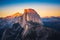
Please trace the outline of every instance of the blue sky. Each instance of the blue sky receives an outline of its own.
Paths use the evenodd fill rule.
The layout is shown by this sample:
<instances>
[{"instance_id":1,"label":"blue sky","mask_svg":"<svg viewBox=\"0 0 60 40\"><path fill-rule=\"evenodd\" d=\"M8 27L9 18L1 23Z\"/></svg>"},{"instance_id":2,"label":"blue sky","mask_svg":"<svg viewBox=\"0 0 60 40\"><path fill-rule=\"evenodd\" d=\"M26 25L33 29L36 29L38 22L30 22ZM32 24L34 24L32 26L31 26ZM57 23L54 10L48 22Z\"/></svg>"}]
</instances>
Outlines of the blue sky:
<instances>
[{"instance_id":1,"label":"blue sky","mask_svg":"<svg viewBox=\"0 0 60 40\"><path fill-rule=\"evenodd\" d=\"M0 0L1 7L2 6L12 4L17 4L18 3L22 4L27 3L44 3L55 4L60 4L60 0Z\"/></svg>"}]
</instances>

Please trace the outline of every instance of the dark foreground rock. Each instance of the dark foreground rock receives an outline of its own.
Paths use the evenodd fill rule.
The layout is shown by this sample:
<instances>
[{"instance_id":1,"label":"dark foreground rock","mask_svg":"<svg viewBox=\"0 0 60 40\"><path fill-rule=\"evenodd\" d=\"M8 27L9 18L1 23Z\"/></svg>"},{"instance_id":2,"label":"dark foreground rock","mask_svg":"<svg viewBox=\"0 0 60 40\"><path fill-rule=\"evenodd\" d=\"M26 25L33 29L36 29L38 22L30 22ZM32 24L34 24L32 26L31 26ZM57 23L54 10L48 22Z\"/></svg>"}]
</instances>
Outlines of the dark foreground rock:
<instances>
[{"instance_id":1,"label":"dark foreground rock","mask_svg":"<svg viewBox=\"0 0 60 40\"><path fill-rule=\"evenodd\" d=\"M0 40L60 40L60 32L57 32L49 28L46 28L37 23L33 23L31 22L31 23L29 22L31 26L30 28L28 28L28 30L27 29L25 34L23 34L25 29L21 27L21 25L19 23L15 23L15 24L14 23L12 28L7 28L3 30L3 32L1 33L2 34L2 36L0 36ZM31 24L32 23L32 24Z\"/></svg>"}]
</instances>

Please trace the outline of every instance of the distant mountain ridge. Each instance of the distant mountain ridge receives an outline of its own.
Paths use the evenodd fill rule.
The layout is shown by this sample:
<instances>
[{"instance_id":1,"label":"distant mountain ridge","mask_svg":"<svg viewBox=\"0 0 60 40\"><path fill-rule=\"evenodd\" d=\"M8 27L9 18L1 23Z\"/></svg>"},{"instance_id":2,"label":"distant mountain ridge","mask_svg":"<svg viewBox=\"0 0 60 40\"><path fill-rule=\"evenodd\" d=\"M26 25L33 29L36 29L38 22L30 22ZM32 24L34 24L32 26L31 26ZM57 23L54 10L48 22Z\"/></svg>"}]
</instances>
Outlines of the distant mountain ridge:
<instances>
[{"instance_id":1,"label":"distant mountain ridge","mask_svg":"<svg viewBox=\"0 0 60 40\"><path fill-rule=\"evenodd\" d=\"M56 17L53 16L49 17L43 17L42 20L50 21L55 22L60 21L60 17Z\"/></svg>"},{"instance_id":2,"label":"distant mountain ridge","mask_svg":"<svg viewBox=\"0 0 60 40\"><path fill-rule=\"evenodd\" d=\"M48 27L60 32L60 17L43 17L45 18L41 18L44 24L44 26Z\"/></svg>"}]
</instances>

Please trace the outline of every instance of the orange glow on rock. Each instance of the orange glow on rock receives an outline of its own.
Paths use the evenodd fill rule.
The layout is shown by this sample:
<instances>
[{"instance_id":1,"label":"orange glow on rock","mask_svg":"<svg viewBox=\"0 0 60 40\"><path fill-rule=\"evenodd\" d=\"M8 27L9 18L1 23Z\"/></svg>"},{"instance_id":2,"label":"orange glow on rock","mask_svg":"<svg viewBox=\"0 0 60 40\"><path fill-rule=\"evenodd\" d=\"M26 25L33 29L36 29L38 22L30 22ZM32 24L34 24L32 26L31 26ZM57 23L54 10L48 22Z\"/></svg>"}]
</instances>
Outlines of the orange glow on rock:
<instances>
[{"instance_id":1,"label":"orange glow on rock","mask_svg":"<svg viewBox=\"0 0 60 40\"><path fill-rule=\"evenodd\" d=\"M13 16L22 16L22 14L18 12L12 15Z\"/></svg>"}]
</instances>

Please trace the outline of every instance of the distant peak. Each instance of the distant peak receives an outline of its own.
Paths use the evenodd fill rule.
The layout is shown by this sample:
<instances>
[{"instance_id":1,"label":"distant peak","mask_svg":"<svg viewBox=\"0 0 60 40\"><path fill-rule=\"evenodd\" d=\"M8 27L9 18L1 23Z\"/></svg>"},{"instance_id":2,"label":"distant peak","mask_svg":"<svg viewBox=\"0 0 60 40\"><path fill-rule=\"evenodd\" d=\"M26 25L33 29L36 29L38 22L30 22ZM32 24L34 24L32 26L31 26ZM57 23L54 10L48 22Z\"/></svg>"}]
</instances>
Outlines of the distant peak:
<instances>
[{"instance_id":1,"label":"distant peak","mask_svg":"<svg viewBox=\"0 0 60 40\"><path fill-rule=\"evenodd\" d=\"M5 17L8 18L12 18L22 16L22 14L18 12L15 13L15 14Z\"/></svg>"},{"instance_id":2,"label":"distant peak","mask_svg":"<svg viewBox=\"0 0 60 40\"><path fill-rule=\"evenodd\" d=\"M22 14L18 12L12 15L13 16L22 16Z\"/></svg>"}]
</instances>

